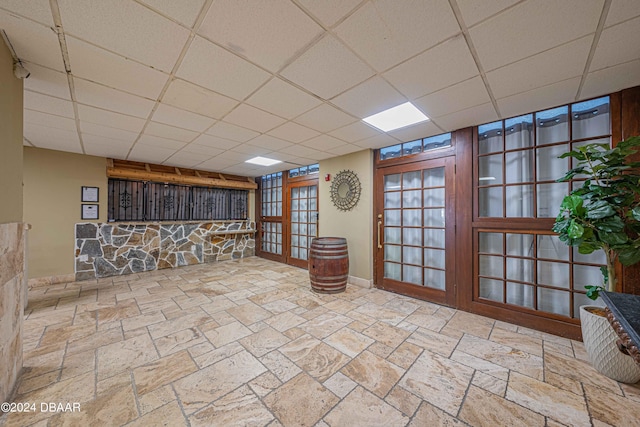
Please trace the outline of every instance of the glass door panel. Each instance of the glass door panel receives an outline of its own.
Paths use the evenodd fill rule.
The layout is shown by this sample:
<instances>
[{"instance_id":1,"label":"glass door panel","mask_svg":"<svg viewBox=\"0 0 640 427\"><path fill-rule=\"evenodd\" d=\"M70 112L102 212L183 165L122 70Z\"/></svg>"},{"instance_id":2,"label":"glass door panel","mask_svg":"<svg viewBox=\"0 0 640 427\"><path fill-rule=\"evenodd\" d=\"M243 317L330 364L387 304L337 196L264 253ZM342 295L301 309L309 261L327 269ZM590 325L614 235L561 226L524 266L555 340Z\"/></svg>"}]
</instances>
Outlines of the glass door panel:
<instances>
[{"instance_id":1,"label":"glass door panel","mask_svg":"<svg viewBox=\"0 0 640 427\"><path fill-rule=\"evenodd\" d=\"M257 252L260 256L277 261L284 262L284 251L283 242L284 238L283 229L283 173L279 172L261 177L258 190L260 212L259 221L259 240L257 248Z\"/></svg>"},{"instance_id":2,"label":"glass door panel","mask_svg":"<svg viewBox=\"0 0 640 427\"><path fill-rule=\"evenodd\" d=\"M445 158L406 165L377 169L379 210L378 215L379 242L376 257L376 282L379 287L443 303L452 304L456 301L453 289L453 275L454 235L453 158Z\"/></svg>"},{"instance_id":3,"label":"glass door panel","mask_svg":"<svg viewBox=\"0 0 640 427\"><path fill-rule=\"evenodd\" d=\"M317 210L318 202L318 187L317 180L312 182L306 181L290 185L289 193L290 231L288 258L287 263L303 268L307 268L308 264L309 249L312 239L317 236L318 229L317 224L318 214Z\"/></svg>"}]
</instances>

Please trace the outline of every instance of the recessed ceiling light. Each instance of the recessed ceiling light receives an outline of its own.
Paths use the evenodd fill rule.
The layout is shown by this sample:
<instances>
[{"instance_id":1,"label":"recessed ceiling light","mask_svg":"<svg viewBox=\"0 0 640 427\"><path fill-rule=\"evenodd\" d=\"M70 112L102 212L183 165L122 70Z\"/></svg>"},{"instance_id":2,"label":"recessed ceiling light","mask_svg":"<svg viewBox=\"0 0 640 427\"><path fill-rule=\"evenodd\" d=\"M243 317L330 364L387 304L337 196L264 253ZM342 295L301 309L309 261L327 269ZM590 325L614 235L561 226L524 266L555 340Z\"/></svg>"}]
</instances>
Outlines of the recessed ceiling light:
<instances>
[{"instance_id":1,"label":"recessed ceiling light","mask_svg":"<svg viewBox=\"0 0 640 427\"><path fill-rule=\"evenodd\" d=\"M412 104L408 102L362 119L367 123L385 132L387 132L428 120L430 119L425 115Z\"/></svg>"},{"instance_id":2,"label":"recessed ceiling light","mask_svg":"<svg viewBox=\"0 0 640 427\"><path fill-rule=\"evenodd\" d=\"M244 161L247 163L255 164L263 166L271 166L282 162L279 160L272 159L258 156L251 159Z\"/></svg>"}]
</instances>

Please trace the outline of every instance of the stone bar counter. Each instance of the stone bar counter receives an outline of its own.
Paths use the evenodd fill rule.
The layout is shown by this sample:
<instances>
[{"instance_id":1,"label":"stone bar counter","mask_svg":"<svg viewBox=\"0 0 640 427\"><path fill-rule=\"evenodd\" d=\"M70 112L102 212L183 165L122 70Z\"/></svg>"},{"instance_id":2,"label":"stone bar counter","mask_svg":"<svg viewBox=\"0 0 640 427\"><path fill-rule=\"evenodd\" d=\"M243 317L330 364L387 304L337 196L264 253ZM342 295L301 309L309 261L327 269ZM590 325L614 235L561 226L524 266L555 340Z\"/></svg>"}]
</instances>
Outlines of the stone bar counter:
<instances>
[{"instance_id":1,"label":"stone bar counter","mask_svg":"<svg viewBox=\"0 0 640 427\"><path fill-rule=\"evenodd\" d=\"M620 338L618 341L618 348L623 352L630 355L640 366L640 295L635 295L612 292L602 292L601 294L604 302L607 306L607 317L612 326Z\"/></svg>"},{"instance_id":2,"label":"stone bar counter","mask_svg":"<svg viewBox=\"0 0 640 427\"><path fill-rule=\"evenodd\" d=\"M248 257L255 255L255 223L248 220L231 220L229 221L125 223L120 222L100 223L80 223L75 225L75 280L84 280L129 274L147 271Z\"/></svg>"}]
</instances>

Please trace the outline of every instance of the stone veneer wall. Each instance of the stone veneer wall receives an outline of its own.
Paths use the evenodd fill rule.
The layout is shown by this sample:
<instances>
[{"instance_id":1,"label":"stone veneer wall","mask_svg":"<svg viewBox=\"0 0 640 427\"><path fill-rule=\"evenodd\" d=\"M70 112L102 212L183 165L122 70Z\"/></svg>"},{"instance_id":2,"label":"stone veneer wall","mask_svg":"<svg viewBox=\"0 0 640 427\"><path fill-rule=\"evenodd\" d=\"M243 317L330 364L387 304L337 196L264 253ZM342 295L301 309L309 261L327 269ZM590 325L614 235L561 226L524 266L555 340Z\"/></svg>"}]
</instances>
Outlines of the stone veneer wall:
<instances>
[{"instance_id":1,"label":"stone veneer wall","mask_svg":"<svg viewBox=\"0 0 640 427\"><path fill-rule=\"evenodd\" d=\"M154 270L247 257L255 255L255 223L247 221L215 221L196 223L84 223L76 224L75 231L76 248L75 253L75 280L82 280L121 275Z\"/></svg>"},{"instance_id":2,"label":"stone veneer wall","mask_svg":"<svg viewBox=\"0 0 640 427\"><path fill-rule=\"evenodd\" d=\"M8 401L22 368L23 362L23 340L22 335L25 299L23 279L24 275L24 254L23 223L7 223L0 225L0 402Z\"/></svg>"}]
</instances>

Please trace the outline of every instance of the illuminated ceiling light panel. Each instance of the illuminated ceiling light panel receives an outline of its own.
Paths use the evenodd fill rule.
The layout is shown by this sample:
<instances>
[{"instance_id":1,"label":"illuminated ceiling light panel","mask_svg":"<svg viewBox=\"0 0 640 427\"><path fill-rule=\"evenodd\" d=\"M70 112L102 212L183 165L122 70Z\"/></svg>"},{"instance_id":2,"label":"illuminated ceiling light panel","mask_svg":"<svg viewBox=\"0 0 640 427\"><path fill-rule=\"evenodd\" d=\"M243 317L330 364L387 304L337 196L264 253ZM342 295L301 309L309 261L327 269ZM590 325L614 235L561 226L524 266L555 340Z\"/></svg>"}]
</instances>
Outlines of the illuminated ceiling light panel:
<instances>
[{"instance_id":1,"label":"illuminated ceiling light panel","mask_svg":"<svg viewBox=\"0 0 640 427\"><path fill-rule=\"evenodd\" d=\"M251 159L244 161L247 163L249 163L264 166L271 166L276 164L281 163L281 161L273 159L258 156Z\"/></svg>"},{"instance_id":2,"label":"illuminated ceiling light panel","mask_svg":"<svg viewBox=\"0 0 640 427\"><path fill-rule=\"evenodd\" d=\"M396 106L363 119L363 121L385 132L387 132L429 120L429 118L408 101L406 103Z\"/></svg>"}]
</instances>

